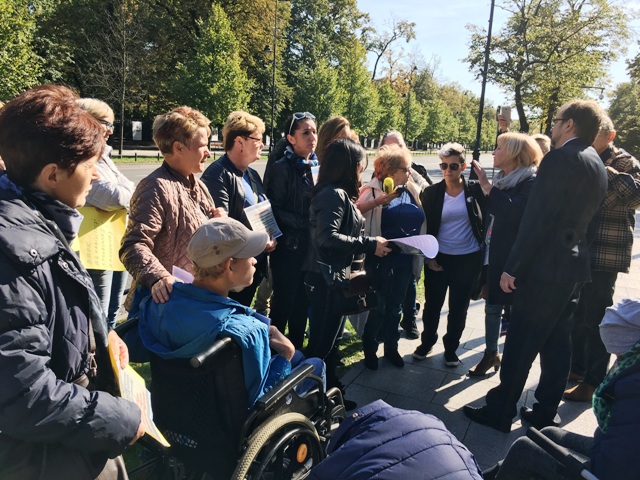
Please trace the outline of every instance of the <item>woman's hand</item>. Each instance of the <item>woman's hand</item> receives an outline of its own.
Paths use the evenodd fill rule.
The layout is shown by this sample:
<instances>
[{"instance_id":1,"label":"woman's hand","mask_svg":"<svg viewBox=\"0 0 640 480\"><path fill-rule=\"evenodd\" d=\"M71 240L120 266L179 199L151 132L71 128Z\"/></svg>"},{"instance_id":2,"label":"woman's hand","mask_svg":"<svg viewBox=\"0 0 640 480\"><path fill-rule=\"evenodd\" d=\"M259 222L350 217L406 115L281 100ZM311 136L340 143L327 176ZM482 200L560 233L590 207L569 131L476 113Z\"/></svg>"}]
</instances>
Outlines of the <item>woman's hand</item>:
<instances>
[{"instance_id":1,"label":"woman's hand","mask_svg":"<svg viewBox=\"0 0 640 480\"><path fill-rule=\"evenodd\" d=\"M115 330L111 330L108 334L108 342L111 347L114 351L114 354L119 361L120 367L121 369L125 369L129 362L128 348L126 344L118 335Z\"/></svg>"},{"instance_id":2,"label":"woman's hand","mask_svg":"<svg viewBox=\"0 0 640 480\"><path fill-rule=\"evenodd\" d=\"M211 218L221 218L226 217L228 216L226 211L221 207L212 207L210 211L211 215L210 219Z\"/></svg>"},{"instance_id":3,"label":"woman's hand","mask_svg":"<svg viewBox=\"0 0 640 480\"><path fill-rule=\"evenodd\" d=\"M274 326L270 324L269 329L269 343L270 347L274 349L276 353L280 355L290 362L295 352L295 348L289 339L285 336Z\"/></svg>"},{"instance_id":4,"label":"woman's hand","mask_svg":"<svg viewBox=\"0 0 640 480\"><path fill-rule=\"evenodd\" d=\"M153 300L157 303L164 303L169 300L169 296L173 290L173 283L182 281L175 276L169 275L170 276L164 277L153 284L151 289L151 293Z\"/></svg>"},{"instance_id":5,"label":"woman's hand","mask_svg":"<svg viewBox=\"0 0 640 480\"><path fill-rule=\"evenodd\" d=\"M265 248L264 252L267 253L274 251L277 245L277 243L276 239L270 239L266 245Z\"/></svg>"},{"instance_id":6,"label":"woman's hand","mask_svg":"<svg viewBox=\"0 0 640 480\"><path fill-rule=\"evenodd\" d=\"M472 159L472 169L476 172L478 179L479 183L486 196L488 195L492 187L491 183L488 180L485 170L481 166L478 161Z\"/></svg>"},{"instance_id":7,"label":"woman's hand","mask_svg":"<svg viewBox=\"0 0 640 480\"><path fill-rule=\"evenodd\" d=\"M392 250L387 246L388 242L385 238L377 236L379 237L375 237L376 241L376 246L375 255L379 257L383 257L387 255Z\"/></svg>"},{"instance_id":8,"label":"woman's hand","mask_svg":"<svg viewBox=\"0 0 640 480\"><path fill-rule=\"evenodd\" d=\"M130 441L129 446L132 445L140 438L144 435L145 431L144 425L142 421L142 413L141 416L141 420L136 433L133 439Z\"/></svg>"},{"instance_id":9,"label":"woman's hand","mask_svg":"<svg viewBox=\"0 0 640 480\"><path fill-rule=\"evenodd\" d=\"M401 193L383 193L374 199L377 201L376 206L383 206L387 205L393 200L399 197Z\"/></svg>"},{"instance_id":10,"label":"woman's hand","mask_svg":"<svg viewBox=\"0 0 640 480\"><path fill-rule=\"evenodd\" d=\"M427 263L428 268L433 271L443 271L443 267L438 264L436 260L437 259L427 259L426 263Z\"/></svg>"}]
</instances>

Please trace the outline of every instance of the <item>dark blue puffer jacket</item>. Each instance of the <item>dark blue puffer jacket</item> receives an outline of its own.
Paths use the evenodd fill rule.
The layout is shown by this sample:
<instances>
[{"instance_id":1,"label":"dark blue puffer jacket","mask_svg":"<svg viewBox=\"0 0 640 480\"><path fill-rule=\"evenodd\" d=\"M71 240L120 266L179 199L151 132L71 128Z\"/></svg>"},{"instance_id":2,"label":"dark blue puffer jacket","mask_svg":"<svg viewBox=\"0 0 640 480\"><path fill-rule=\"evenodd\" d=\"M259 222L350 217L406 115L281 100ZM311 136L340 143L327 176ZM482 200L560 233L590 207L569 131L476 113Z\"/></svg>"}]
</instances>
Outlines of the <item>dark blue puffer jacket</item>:
<instances>
[{"instance_id":1,"label":"dark blue puffer jacket","mask_svg":"<svg viewBox=\"0 0 640 480\"><path fill-rule=\"evenodd\" d=\"M50 445L86 455L87 464L103 465L106 458L120 454L135 435L140 421L140 410L132 403L102 391L90 391L71 382L88 371L89 323L93 318L97 347L103 360L107 338L103 316L98 318L99 306L90 278L78 259L55 234L57 226L33 208L16 191L0 186L0 479L20 460L28 459L30 466L47 463L46 447ZM112 381L113 373L101 363L98 376ZM16 471L17 478L28 478Z\"/></svg>"},{"instance_id":2,"label":"dark blue puffer jacket","mask_svg":"<svg viewBox=\"0 0 640 480\"><path fill-rule=\"evenodd\" d=\"M309 479L314 480L363 480L373 478L381 480L411 479L416 480L482 480L481 471L470 451L450 433L442 422L436 417L416 411L398 409L378 400L355 411L342 424L331 439L328 449L329 456L312 470Z\"/></svg>"}]
</instances>

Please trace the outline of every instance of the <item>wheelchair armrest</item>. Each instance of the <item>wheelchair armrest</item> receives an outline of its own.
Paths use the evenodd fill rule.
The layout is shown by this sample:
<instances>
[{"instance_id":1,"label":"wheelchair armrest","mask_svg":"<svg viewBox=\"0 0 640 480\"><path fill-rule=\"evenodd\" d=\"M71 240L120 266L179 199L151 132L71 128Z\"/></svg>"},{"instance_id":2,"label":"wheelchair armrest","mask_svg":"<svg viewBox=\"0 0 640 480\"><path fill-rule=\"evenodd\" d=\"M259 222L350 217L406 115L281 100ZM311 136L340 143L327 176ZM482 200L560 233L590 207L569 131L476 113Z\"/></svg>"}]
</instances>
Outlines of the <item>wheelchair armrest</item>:
<instances>
[{"instance_id":1,"label":"wheelchair armrest","mask_svg":"<svg viewBox=\"0 0 640 480\"><path fill-rule=\"evenodd\" d=\"M258 411L264 411L276 404L281 398L287 394L297 385L303 380L312 374L314 367L308 363L297 367L285 378L276 384L272 389L257 400L255 406Z\"/></svg>"},{"instance_id":2,"label":"wheelchair armrest","mask_svg":"<svg viewBox=\"0 0 640 480\"><path fill-rule=\"evenodd\" d=\"M129 319L115 327L115 330L119 337L123 338L128 332L138 327L139 320L138 316L133 318Z\"/></svg>"},{"instance_id":3,"label":"wheelchair armrest","mask_svg":"<svg viewBox=\"0 0 640 480\"><path fill-rule=\"evenodd\" d=\"M572 454L568 449L556 443L534 427L529 427L526 434L530 439L562 465L566 467L569 472L577 478L583 478L593 480L598 479L586 469L586 465Z\"/></svg>"},{"instance_id":4,"label":"wheelchair armrest","mask_svg":"<svg viewBox=\"0 0 640 480\"><path fill-rule=\"evenodd\" d=\"M194 368L198 368L204 364L207 360L220 353L234 346L234 342L232 338L228 337L223 337L215 341L211 346L210 346L190 359L190 365Z\"/></svg>"}]
</instances>

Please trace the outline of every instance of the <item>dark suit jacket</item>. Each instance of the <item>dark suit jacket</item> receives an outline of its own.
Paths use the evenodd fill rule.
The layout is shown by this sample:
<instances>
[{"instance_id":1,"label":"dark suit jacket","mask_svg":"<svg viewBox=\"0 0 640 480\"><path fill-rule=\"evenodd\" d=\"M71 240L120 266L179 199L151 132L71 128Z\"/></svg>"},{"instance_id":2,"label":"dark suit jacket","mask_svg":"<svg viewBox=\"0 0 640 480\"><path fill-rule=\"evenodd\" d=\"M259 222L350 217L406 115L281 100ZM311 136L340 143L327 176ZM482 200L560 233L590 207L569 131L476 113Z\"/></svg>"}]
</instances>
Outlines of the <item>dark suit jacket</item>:
<instances>
[{"instance_id":1,"label":"dark suit jacket","mask_svg":"<svg viewBox=\"0 0 640 480\"><path fill-rule=\"evenodd\" d=\"M593 148L580 139L575 138L559 149L551 150L542 161L521 222L519 231L503 271L517 278L521 277L560 283L590 281L588 244L586 236L588 225L607 193L607 175L601 160Z\"/></svg>"}]
</instances>

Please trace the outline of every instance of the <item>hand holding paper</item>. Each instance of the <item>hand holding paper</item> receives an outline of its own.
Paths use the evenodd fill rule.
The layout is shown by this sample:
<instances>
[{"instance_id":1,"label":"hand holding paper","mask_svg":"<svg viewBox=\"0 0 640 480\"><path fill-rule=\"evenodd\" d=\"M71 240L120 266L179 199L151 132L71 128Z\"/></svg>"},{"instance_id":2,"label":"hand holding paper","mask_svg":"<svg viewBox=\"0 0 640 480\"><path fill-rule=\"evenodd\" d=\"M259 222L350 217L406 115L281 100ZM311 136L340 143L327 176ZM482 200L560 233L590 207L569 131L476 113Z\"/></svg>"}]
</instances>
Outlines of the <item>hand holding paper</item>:
<instances>
[{"instance_id":1,"label":"hand holding paper","mask_svg":"<svg viewBox=\"0 0 640 480\"><path fill-rule=\"evenodd\" d=\"M423 255L428 258L433 258L437 255L439 247L437 239L431 235L418 235L402 238L390 239L389 242L394 242L400 249L402 253L416 255Z\"/></svg>"}]
</instances>

